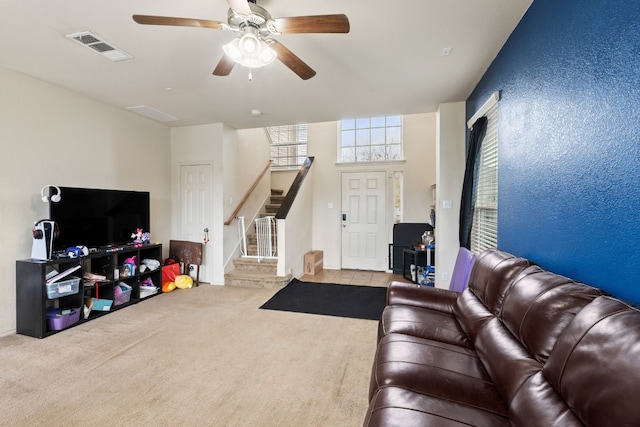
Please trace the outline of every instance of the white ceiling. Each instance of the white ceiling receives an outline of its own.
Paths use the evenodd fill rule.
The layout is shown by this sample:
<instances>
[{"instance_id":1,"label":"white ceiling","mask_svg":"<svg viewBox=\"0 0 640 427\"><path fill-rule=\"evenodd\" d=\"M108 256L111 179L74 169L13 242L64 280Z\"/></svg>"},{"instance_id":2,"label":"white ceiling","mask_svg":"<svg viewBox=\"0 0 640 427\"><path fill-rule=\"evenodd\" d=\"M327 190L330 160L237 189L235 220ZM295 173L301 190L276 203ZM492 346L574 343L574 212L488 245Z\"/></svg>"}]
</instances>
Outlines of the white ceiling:
<instances>
[{"instance_id":1,"label":"white ceiling","mask_svg":"<svg viewBox=\"0 0 640 427\"><path fill-rule=\"evenodd\" d=\"M282 34L276 38L315 70L318 75L305 82L279 62L253 71L253 81L248 81L248 70L237 65L228 77L213 76L212 72L222 55L222 45L234 37L234 32L210 29L138 25L130 17L134 14L160 15L226 21L228 3L224 0L118 0L98 1L76 0L0 0L0 65L120 108L144 105L178 118L168 126L181 126L223 122L238 129L270 125L328 121L352 117L433 112L441 102L465 101L533 0L388 0L344 1L257 0L274 17L343 13L350 19L351 31L347 34ZM64 36L79 31L90 31L135 58L114 63ZM257 119L250 114L253 109L260 109L264 114ZM443 48L452 48L449 56L441 56Z\"/></svg>"}]
</instances>

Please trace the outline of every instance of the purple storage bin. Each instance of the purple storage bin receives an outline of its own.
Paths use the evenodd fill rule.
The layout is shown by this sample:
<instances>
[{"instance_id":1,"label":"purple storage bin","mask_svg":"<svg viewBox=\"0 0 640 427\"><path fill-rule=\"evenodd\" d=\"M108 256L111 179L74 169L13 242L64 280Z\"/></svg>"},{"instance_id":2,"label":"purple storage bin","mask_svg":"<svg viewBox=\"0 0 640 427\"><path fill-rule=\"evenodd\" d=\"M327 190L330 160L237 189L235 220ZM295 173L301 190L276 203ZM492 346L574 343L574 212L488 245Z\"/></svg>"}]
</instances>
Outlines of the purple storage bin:
<instances>
[{"instance_id":1,"label":"purple storage bin","mask_svg":"<svg viewBox=\"0 0 640 427\"><path fill-rule=\"evenodd\" d=\"M47 319L47 323L49 330L61 330L66 328L78 322L80 315L80 309L71 309L70 313L66 314L61 314L63 310L59 309L48 308L46 315Z\"/></svg>"}]
</instances>

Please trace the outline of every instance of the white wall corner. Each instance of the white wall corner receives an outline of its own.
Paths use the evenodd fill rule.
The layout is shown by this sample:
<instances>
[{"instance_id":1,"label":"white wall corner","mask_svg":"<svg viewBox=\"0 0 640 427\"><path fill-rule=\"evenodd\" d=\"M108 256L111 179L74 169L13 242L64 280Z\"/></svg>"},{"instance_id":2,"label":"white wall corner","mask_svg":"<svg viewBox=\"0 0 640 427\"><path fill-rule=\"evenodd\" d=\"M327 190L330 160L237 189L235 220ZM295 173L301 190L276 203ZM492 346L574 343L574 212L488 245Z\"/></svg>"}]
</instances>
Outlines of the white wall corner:
<instances>
[{"instance_id":1,"label":"white wall corner","mask_svg":"<svg viewBox=\"0 0 640 427\"><path fill-rule=\"evenodd\" d=\"M436 133L436 236L436 287L443 288L448 288L459 247L459 214L461 194L465 163L465 124L466 106L465 102L444 103L438 107ZM443 201L452 201L452 208L444 208ZM447 276L447 280L442 279Z\"/></svg>"}]
</instances>

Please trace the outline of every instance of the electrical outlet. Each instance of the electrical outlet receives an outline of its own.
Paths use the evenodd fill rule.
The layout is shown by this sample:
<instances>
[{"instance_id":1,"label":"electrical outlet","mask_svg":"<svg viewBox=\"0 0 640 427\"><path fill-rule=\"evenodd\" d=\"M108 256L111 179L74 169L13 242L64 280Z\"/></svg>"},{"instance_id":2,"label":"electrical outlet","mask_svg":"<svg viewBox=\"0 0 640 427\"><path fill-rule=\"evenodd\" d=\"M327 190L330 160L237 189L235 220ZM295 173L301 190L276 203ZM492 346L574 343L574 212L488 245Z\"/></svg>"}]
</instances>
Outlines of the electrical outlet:
<instances>
[{"instance_id":1,"label":"electrical outlet","mask_svg":"<svg viewBox=\"0 0 640 427\"><path fill-rule=\"evenodd\" d=\"M448 281L449 279L449 273L447 272L442 272L441 277L443 281Z\"/></svg>"}]
</instances>

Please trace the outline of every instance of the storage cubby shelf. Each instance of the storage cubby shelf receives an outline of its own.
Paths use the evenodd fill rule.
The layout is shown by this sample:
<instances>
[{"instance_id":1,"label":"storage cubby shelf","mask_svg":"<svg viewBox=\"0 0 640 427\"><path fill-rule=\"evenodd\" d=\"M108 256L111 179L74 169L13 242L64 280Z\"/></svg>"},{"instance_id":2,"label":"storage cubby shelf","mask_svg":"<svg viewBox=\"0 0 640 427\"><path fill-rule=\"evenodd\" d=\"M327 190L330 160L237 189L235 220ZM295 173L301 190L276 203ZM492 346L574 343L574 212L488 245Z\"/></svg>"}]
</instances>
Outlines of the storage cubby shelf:
<instances>
[{"instance_id":1,"label":"storage cubby shelf","mask_svg":"<svg viewBox=\"0 0 640 427\"><path fill-rule=\"evenodd\" d=\"M64 258L45 261L30 259L16 261L16 330L18 334L41 338L60 332L66 329L95 319L153 297L161 293L162 267L139 273L140 262L144 259L156 259L161 265L162 257L162 244L148 244L137 247L127 245L94 252L80 258ZM47 293L47 277L57 272L62 272L80 266L65 279L73 277L81 278L88 272L104 276L105 280L97 281L90 285L81 280L79 286L75 287L63 283L55 290L49 284L49 294L57 296L50 299ZM64 322L54 322L54 327L63 329L52 329L47 319L47 310L71 310L80 308L80 317L78 321L67 326ZM87 298L97 298L101 300L112 300L110 311L91 311L89 316L85 319L83 308ZM121 282L131 287L128 301L115 305L116 287ZM119 277L120 270L125 260L135 256L135 272L128 277ZM140 286L148 277L158 289L157 293L140 298ZM69 280L69 284L76 284L76 280Z\"/></svg>"}]
</instances>

